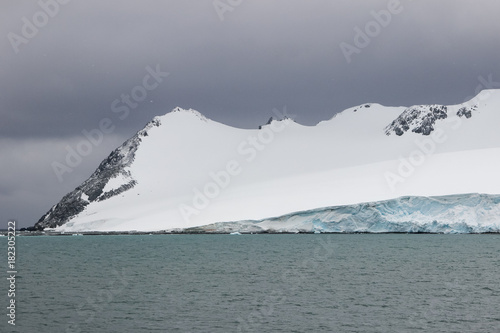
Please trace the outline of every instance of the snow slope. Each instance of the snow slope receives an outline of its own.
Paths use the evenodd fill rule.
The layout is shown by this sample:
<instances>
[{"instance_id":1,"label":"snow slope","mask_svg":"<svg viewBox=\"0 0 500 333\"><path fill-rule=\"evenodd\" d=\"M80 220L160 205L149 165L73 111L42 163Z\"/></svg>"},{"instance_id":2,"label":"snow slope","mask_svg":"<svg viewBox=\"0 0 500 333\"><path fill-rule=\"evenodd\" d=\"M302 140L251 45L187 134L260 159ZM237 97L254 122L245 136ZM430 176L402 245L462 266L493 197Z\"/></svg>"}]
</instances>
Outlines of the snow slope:
<instances>
[{"instance_id":1,"label":"snow slope","mask_svg":"<svg viewBox=\"0 0 500 333\"><path fill-rule=\"evenodd\" d=\"M500 166L500 90L484 90L472 100L460 105L442 106L385 107L378 104L366 104L348 109L314 126L303 126L288 119L274 121L255 130L238 129L209 120L196 111L177 108L163 116L157 117L141 131L110 155L87 181L51 209L37 224L38 228L55 228L60 231L148 231L181 229L232 221L262 221L294 212L307 212L325 207L355 205L366 202L378 202L404 197L425 197L475 193L500 194L500 179L497 174ZM456 223L475 223L473 216L468 222L457 218ZM398 219L390 221L397 226Z\"/></svg>"}]
</instances>

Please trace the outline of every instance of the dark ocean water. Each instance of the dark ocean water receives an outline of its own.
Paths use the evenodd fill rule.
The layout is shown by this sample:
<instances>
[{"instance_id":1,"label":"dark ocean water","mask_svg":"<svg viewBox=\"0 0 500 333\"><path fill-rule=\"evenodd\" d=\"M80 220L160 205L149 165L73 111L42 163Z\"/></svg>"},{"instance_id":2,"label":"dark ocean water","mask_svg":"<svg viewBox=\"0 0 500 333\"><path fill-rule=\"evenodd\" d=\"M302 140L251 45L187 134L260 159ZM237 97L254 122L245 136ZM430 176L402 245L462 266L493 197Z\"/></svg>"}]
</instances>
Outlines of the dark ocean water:
<instances>
[{"instance_id":1,"label":"dark ocean water","mask_svg":"<svg viewBox=\"0 0 500 333\"><path fill-rule=\"evenodd\" d=\"M3 278L3 321L0 325L1 332L314 332L500 332L500 235L416 235L396 234L374 235L320 235L196 235L17 237L17 246L16 327L8 326L6 312L8 282ZM0 237L0 244L4 250L4 268L7 261L7 237Z\"/></svg>"}]
</instances>

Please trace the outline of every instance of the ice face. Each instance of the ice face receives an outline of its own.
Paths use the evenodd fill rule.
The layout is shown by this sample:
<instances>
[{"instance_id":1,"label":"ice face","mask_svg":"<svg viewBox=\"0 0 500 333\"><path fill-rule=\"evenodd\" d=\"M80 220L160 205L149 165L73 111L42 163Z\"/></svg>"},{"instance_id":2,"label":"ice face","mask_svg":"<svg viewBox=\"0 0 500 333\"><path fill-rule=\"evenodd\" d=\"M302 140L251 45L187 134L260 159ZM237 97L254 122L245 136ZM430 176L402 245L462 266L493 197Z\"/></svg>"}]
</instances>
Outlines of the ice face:
<instances>
[{"instance_id":1,"label":"ice face","mask_svg":"<svg viewBox=\"0 0 500 333\"><path fill-rule=\"evenodd\" d=\"M500 213L500 195L471 194L437 197L405 197L384 201L326 208L294 213L279 217L257 221L246 221L227 223L219 223L209 227L221 231L234 230L247 231L298 232L361 232L378 233L391 232L414 233L473 233L500 232L500 221L498 217Z\"/></svg>"}]
</instances>

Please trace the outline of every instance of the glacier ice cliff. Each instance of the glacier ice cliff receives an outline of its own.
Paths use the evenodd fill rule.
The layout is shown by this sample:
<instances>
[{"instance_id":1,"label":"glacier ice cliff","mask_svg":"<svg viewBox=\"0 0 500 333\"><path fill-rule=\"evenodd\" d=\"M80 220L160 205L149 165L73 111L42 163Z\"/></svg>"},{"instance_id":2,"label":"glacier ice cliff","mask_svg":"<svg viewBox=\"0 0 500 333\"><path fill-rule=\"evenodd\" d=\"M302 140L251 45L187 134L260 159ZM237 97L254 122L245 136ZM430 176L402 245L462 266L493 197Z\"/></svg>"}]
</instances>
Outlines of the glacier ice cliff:
<instances>
[{"instance_id":1,"label":"glacier ice cliff","mask_svg":"<svg viewBox=\"0 0 500 333\"><path fill-rule=\"evenodd\" d=\"M478 194L463 194L435 197L420 197L412 196L382 201L343 206L337 206L293 213L282 216L255 221L222 222L184 230L188 232L317 232L344 233L387 233L391 232L408 233L500 233L500 195Z\"/></svg>"}]
</instances>

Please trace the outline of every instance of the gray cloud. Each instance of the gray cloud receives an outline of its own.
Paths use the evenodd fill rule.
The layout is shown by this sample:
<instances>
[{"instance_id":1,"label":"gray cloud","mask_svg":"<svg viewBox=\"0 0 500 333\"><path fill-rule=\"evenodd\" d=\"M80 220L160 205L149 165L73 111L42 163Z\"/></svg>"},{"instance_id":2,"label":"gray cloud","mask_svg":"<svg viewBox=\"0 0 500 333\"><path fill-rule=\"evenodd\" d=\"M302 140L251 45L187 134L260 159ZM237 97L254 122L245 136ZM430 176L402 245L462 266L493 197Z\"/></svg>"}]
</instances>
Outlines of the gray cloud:
<instances>
[{"instance_id":1,"label":"gray cloud","mask_svg":"<svg viewBox=\"0 0 500 333\"><path fill-rule=\"evenodd\" d=\"M0 4L0 38L0 143L3 147L0 189L2 199L1 220L22 215L22 223L31 224L64 194L85 179L115 144L133 134L154 116L166 113L176 106L196 108L210 118L233 126L254 128L266 121L274 107L286 106L302 124L315 124L348 107L366 102L377 102L387 105L407 105L429 103L457 104L474 93L479 77L491 75L500 82L500 71L498 64L500 22L497 18L500 3L490 0L401 1L401 12L392 16L390 21L348 64L339 45L343 42L354 45L355 27L362 29L374 19L372 12L387 9L389 1L243 1L220 20L211 1L180 0L172 1L81 1L73 0L59 9L27 44L19 45L19 52L15 53L7 36L12 32L22 36L23 16L30 20L41 10L36 1L5 1ZM100 120L106 117L112 119L117 128L92 155L88 157L69 179L60 184L50 169L50 162L64 155L64 146L76 141L82 130L96 128ZM171 74L155 89L122 121L111 110L111 102L141 83L146 73L145 67L158 65ZM7 155L12 165L29 165L31 168L11 168L4 162ZM22 154L12 154L20 146ZM41 192L43 186L54 190Z\"/></svg>"}]
</instances>

